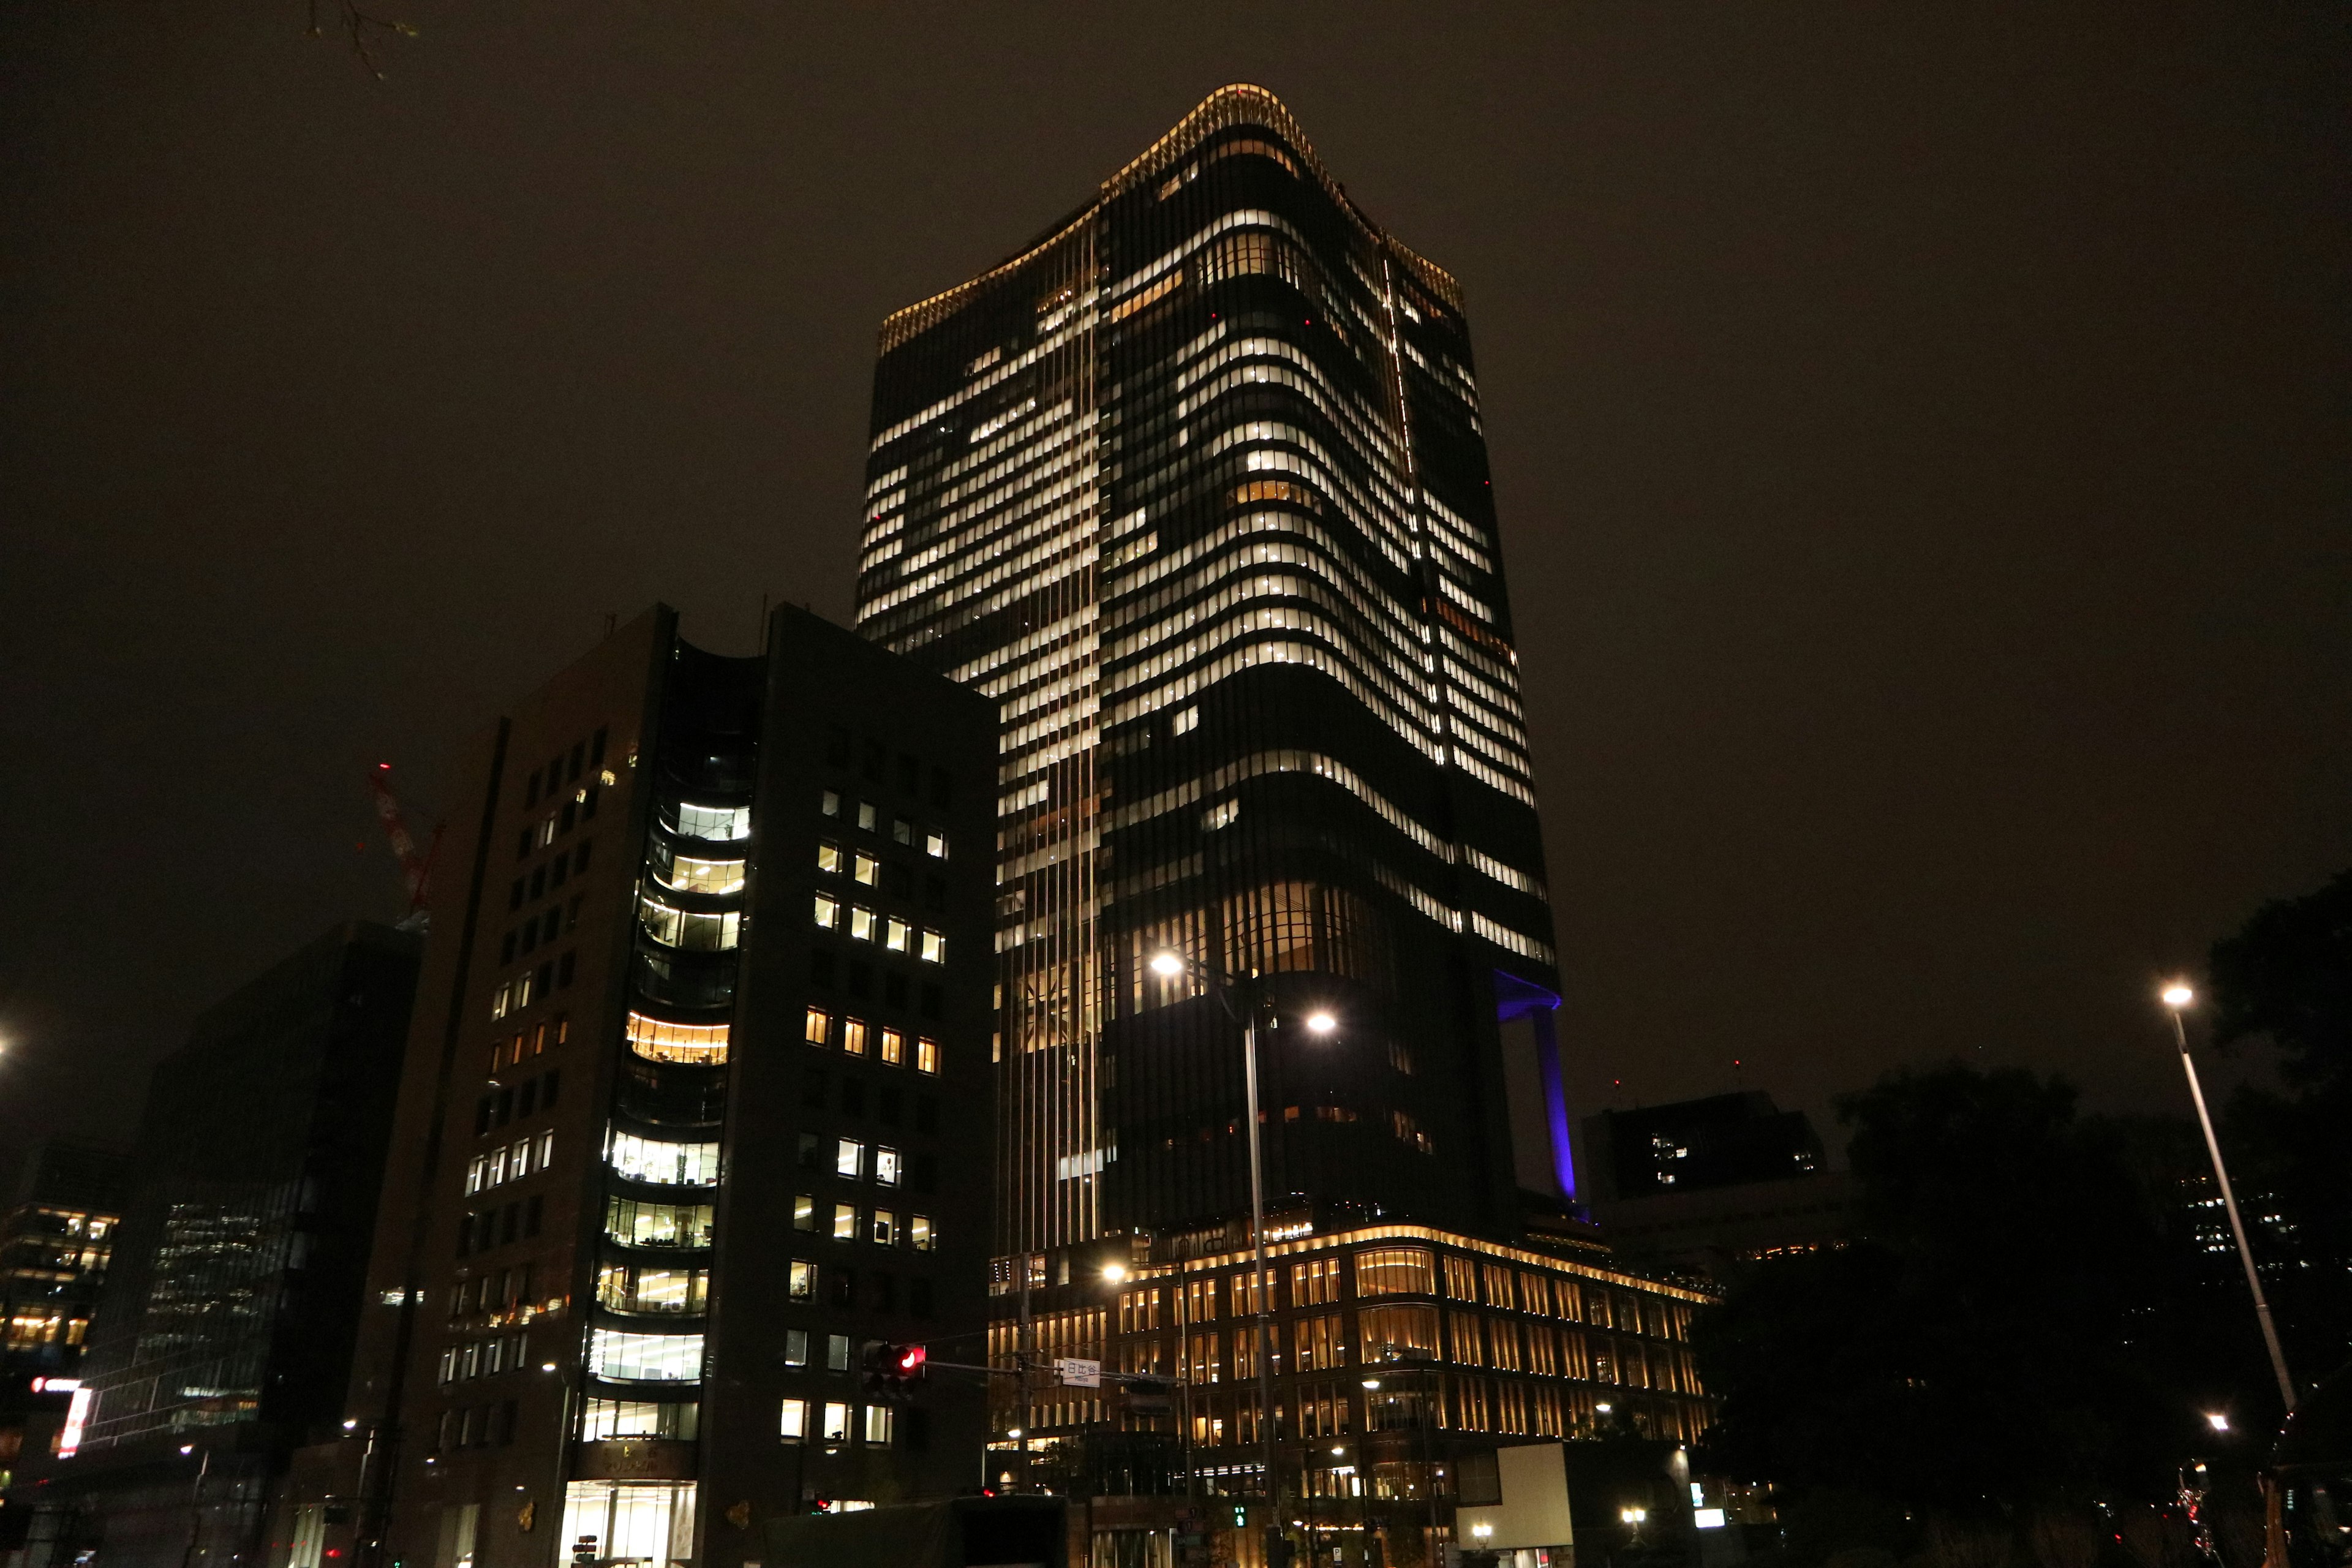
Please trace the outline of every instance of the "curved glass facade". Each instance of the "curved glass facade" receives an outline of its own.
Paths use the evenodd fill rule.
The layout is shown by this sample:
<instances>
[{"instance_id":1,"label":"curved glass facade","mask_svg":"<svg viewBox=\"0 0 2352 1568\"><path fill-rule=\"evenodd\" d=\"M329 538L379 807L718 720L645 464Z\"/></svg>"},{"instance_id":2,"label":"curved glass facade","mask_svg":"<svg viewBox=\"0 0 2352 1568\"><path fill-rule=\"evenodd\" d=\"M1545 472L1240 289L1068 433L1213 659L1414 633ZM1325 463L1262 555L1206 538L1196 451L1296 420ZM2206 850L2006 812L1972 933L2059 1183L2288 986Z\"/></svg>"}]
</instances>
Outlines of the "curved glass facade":
<instances>
[{"instance_id":1,"label":"curved glass facade","mask_svg":"<svg viewBox=\"0 0 2352 1568\"><path fill-rule=\"evenodd\" d=\"M1467 326L1454 280L1379 229L1344 195L1282 105L1261 89L1222 89L1031 250L884 325L858 593L860 631L1000 701L1000 1236L1006 1252L1045 1251L1119 1229L1169 1230L1246 1203L1239 1054L1224 1014L1191 982L1156 979L1147 961L1163 947L1265 980L1277 1016L1329 1007L1343 1026L1328 1042L1274 1029L1263 1071L1271 1193L1339 1195L1369 1211L1505 1234L1519 1225L1498 1011L1559 987L1518 680Z\"/></svg>"},{"instance_id":2,"label":"curved glass facade","mask_svg":"<svg viewBox=\"0 0 2352 1568\"><path fill-rule=\"evenodd\" d=\"M640 1410L636 1423L672 1436L692 1436L698 1426L692 1400L703 1377L709 1250L714 1247L732 1017L745 920L746 875L764 659L723 659L679 643L673 656L684 668L667 690L653 756L654 808L635 892L636 917L624 1036L626 1052L616 1076L604 1146L606 1208L587 1360L592 1424L616 1409ZM631 1405L593 1391L609 1384L665 1385Z\"/></svg>"}]
</instances>

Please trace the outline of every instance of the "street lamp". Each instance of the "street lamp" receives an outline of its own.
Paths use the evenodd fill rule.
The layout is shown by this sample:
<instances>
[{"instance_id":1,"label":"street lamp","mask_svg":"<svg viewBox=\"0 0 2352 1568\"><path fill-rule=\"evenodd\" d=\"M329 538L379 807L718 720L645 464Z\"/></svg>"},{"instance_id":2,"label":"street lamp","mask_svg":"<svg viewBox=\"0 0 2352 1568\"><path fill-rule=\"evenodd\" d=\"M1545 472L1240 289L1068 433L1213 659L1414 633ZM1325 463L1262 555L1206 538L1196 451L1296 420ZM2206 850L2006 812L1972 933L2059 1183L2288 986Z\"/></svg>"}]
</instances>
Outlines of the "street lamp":
<instances>
[{"instance_id":1,"label":"street lamp","mask_svg":"<svg viewBox=\"0 0 2352 1568\"><path fill-rule=\"evenodd\" d=\"M2174 1028L2178 1048L2238 1251L2247 1279L2258 1321L2285 1407L2291 1414L2296 1406L2296 1395L2255 1264L2189 1047L2182 1014L2195 1001L2195 993L2187 983L2176 980L2165 985L2159 994ZM2215 1430L2226 1430L2226 1418L2221 1418Z\"/></svg>"},{"instance_id":2,"label":"street lamp","mask_svg":"<svg viewBox=\"0 0 2352 1568\"><path fill-rule=\"evenodd\" d=\"M1265 1266L1262 1142L1256 1058L1257 1024L1261 997L1254 985L1245 1008L1235 1003L1232 980L1217 966L1204 962L1194 965L1173 951L1164 949L1150 956L1149 969L1165 981L1197 972L1230 1016L1243 1025L1245 1114L1249 1133L1249 1163L1256 1356L1260 1397L1259 1433L1269 1515L1267 1529L1268 1558L1277 1555L1270 1549L1279 1531L1280 1503L1274 1430L1275 1414L1271 1365L1272 1345L1267 1302L1272 1292ZM1328 1010L1318 1010L1306 1020L1310 1031L1326 1036L1337 1026L1337 1020Z\"/></svg>"},{"instance_id":3,"label":"street lamp","mask_svg":"<svg viewBox=\"0 0 2352 1568\"><path fill-rule=\"evenodd\" d=\"M1101 1271L1102 1278L1108 1283L1115 1286L1123 1282L1129 1272L1123 1264L1114 1261L1105 1265Z\"/></svg>"},{"instance_id":4,"label":"street lamp","mask_svg":"<svg viewBox=\"0 0 2352 1568\"><path fill-rule=\"evenodd\" d=\"M2231 1429L2231 1424L2227 1415L2217 1412L2206 1414L2206 1419L2211 1430L2218 1434L2227 1434Z\"/></svg>"}]
</instances>

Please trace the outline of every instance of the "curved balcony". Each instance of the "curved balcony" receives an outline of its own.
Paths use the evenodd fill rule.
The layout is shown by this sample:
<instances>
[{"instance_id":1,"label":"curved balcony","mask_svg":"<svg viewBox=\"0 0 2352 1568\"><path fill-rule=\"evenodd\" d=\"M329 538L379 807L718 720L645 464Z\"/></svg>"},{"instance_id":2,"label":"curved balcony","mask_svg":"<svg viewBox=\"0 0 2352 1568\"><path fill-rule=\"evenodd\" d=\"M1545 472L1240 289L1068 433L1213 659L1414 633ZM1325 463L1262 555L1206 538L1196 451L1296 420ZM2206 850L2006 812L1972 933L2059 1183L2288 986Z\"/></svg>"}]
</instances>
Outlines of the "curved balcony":
<instances>
[{"instance_id":1,"label":"curved balcony","mask_svg":"<svg viewBox=\"0 0 2352 1568\"><path fill-rule=\"evenodd\" d=\"M634 956L631 983L638 999L667 1012L715 1011L732 1008L736 979L736 965L732 952L698 952L639 945Z\"/></svg>"},{"instance_id":2,"label":"curved balcony","mask_svg":"<svg viewBox=\"0 0 2352 1568\"><path fill-rule=\"evenodd\" d=\"M721 1180L719 1145L715 1139L679 1139L657 1137L615 1128L607 1131L604 1160L611 1174L631 1184L657 1188L716 1189Z\"/></svg>"},{"instance_id":3,"label":"curved balcony","mask_svg":"<svg viewBox=\"0 0 2352 1568\"><path fill-rule=\"evenodd\" d=\"M624 1059L616 1079L614 1107L619 1117L635 1123L655 1137L676 1131L714 1128L723 1121L727 1104L726 1076L723 1068L667 1065L640 1059Z\"/></svg>"},{"instance_id":4,"label":"curved balcony","mask_svg":"<svg viewBox=\"0 0 2352 1568\"><path fill-rule=\"evenodd\" d=\"M589 1376L609 1384L673 1385L700 1383L706 1340L699 1327L679 1332L659 1332L634 1328L591 1326L589 1337Z\"/></svg>"}]
</instances>

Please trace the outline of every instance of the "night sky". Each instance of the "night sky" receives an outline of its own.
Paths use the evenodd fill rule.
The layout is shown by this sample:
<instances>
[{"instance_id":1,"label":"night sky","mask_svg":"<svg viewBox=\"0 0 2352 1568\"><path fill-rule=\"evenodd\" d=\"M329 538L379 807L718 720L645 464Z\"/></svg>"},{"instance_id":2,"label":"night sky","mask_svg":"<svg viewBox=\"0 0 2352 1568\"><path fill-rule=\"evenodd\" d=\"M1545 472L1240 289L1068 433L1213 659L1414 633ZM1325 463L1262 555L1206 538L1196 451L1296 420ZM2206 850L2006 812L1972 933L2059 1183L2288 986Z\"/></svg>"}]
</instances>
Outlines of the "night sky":
<instances>
[{"instance_id":1,"label":"night sky","mask_svg":"<svg viewBox=\"0 0 2352 1568\"><path fill-rule=\"evenodd\" d=\"M382 759L417 805L448 814L457 748L493 714L656 597L708 647L749 651L763 593L848 617L875 331L883 316L1008 254L1226 80L1272 87L1372 216L1462 279L1476 344L1566 969L1576 1110L1755 1087L1813 1111L1892 1066L1955 1057L2065 1070L2105 1109L2183 1109L2151 984L2252 910L2352 864L2352 12L2344 6L1726 5L1037 6L772 5L698 0L370 0L423 34L382 44L378 82L294 0L49 0L0 14L0 1154L45 1131L127 1133L150 1066L203 1007L336 920L403 909L362 779Z\"/></svg>"}]
</instances>

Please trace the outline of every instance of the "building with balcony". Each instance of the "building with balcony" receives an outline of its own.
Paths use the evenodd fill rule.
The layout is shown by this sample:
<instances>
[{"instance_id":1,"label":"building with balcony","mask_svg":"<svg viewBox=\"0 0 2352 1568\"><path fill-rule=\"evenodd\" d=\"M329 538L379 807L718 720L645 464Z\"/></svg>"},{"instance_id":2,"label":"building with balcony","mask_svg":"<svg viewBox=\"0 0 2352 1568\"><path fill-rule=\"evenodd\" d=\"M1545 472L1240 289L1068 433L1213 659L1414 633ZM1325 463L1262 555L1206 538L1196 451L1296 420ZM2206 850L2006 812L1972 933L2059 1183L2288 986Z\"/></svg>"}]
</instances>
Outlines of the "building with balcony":
<instances>
[{"instance_id":1,"label":"building with balcony","mask_svg":"<svg viewBox=\"0 0 2352 1568\"><path fill-rule=\"evenodd\" d=\"M980 1351L985 1276L992 705L797 608L777 611L761 653L725 658L683 640L675 613L656 606L504 713L477 742L446 844L370 1291L375 1305L344 1407L348 1436L310 1452L279 1525L297 1568L331 1555L447 1568L546 1568L571 1560L729 1563L757 1558L764 1521L825 1499L859 1502L950 1493L973 1477L985 1406L979 1385L935 1384L913 1401L866 1385L866 1347L892 1341Z\"/></svg>"}]
</instances>

